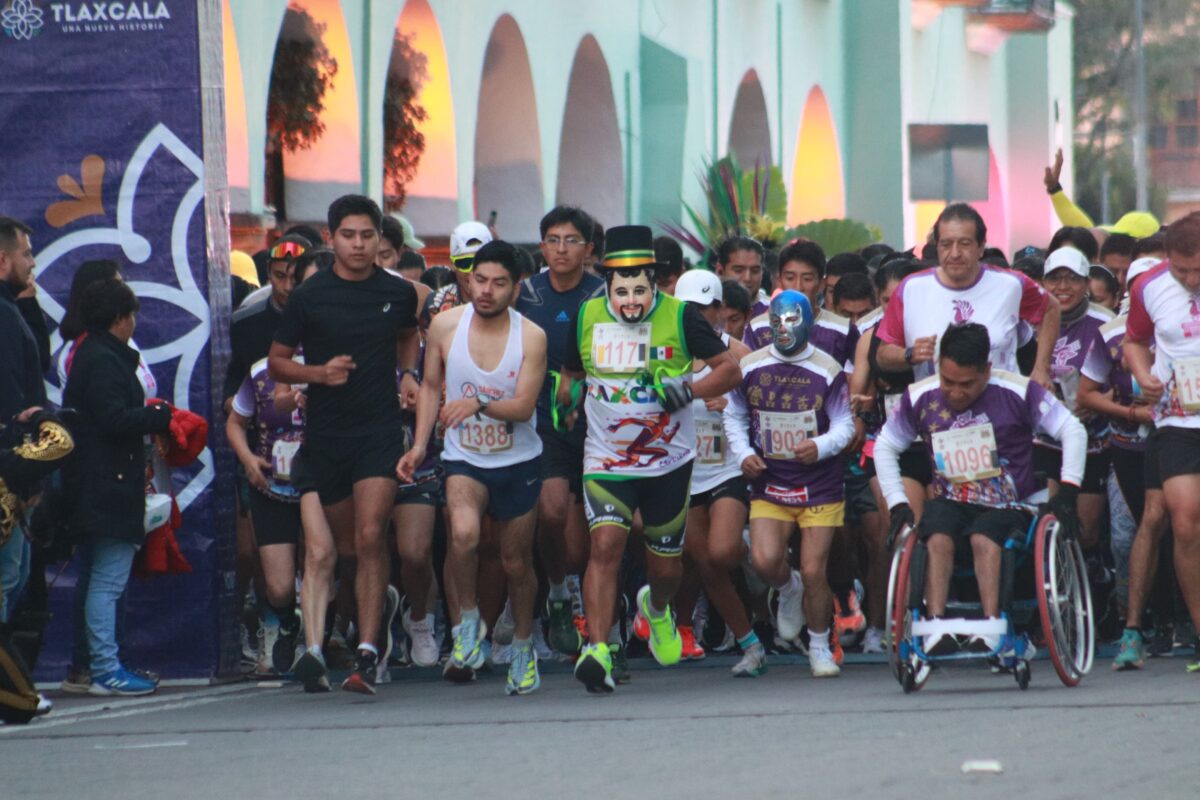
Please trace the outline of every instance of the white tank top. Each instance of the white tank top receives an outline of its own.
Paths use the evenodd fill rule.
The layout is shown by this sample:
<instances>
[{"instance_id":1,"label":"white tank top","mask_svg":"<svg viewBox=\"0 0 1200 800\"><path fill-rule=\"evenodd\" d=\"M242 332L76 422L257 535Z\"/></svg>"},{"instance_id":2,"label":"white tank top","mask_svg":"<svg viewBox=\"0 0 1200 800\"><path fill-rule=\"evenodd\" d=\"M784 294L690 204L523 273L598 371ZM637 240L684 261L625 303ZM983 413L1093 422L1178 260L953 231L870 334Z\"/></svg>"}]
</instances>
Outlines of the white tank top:
<instances>
[{"instance_id":1,"label":"white tank top","mask_svg":"<svg viewBox=\"0 0 1200 800\"><path fill-rule=\"evenodd\" d=\"M457 327L446 361L445 390L447 403L466 397L475 397L477 392L483 391L492 401L514 398L519 373L523 361L522 314L508 308L510 330L504 353L495 369L489 372L480 369L470 355L468 339L475 308L467 304ZM494 419L484 414L468 417L457 429L446 431L442 459L450 461L463 461L484 469L502 468L537 458L542 452L541 441L536 432L536 410L532 419L522 422L507 422Z\"/></svg>"},{"instance_id":2,"label":"white tank top","mask_svg":"<svg viewBox=\"0 0 1200 800\"><path fill-rule=\"evenodd\" d=\"M722 422L722 413L707 410L704 400L697 399L692 401L696 440L696 456L693 462L691 489L693 495L708 491L730 479L742 475L740 467L729 454ZM706 364L703 369L693 375L693 383L702 379L712 371ZM722 341L728 346L728 333L721 333Z\"/></svg>"}]
</instances>

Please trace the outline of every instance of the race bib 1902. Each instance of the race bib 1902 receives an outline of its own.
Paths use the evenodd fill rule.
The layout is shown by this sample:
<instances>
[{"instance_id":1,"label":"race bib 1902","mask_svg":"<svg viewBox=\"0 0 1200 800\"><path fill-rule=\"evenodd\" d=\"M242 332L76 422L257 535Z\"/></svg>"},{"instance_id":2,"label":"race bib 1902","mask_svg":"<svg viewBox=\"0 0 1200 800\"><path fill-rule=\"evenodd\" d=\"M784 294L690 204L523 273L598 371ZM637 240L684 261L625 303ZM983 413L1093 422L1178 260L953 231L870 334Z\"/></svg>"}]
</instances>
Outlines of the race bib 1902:
<instances>
[{"instance_id":1,"label":"race bib 1902","mask_svg":"<svg viewBox=\"0 0 1200 800\"><path fill-rule=\"evenodd\" d=\"M996 442L993 427L990 422L963 428L934 433L931 438L937 472L954 484L997 477L1001 474L996 453Z\"/></svg>"},{"instance_id":2,"label":"race bib 1902","mask_svg":"<svg viewBox=\"0 0 1200 800\"><path fill-rule=\"evenodd\" d=\"M602 372L614 372L619 373L632 372L646 368L650 346L651 327L649 323L636 324L602 323L594 325L592 335L592 360L596 369Z\"/></svg>"},{"instance_id":3,"label":"race bib 1902","mask_svg":"<svg viewBox=\"0 0 1200 800\"><path fill-rule=\"evenodd\" d=\"M760 444L764 457L779 460L796 460L796 450L802 442L817 435L817 416L814 410L791 412L757 412L760 435Z\"/></svg>"}]
</instances>

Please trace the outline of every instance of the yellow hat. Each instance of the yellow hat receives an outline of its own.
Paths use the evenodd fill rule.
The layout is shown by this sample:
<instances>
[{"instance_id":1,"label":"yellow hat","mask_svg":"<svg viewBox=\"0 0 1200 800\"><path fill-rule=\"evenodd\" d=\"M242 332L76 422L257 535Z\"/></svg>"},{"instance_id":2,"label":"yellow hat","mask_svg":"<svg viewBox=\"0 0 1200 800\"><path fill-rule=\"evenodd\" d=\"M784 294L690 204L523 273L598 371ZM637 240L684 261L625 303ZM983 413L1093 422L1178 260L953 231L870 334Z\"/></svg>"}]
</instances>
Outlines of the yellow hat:
<instances>
[{"instance_id":1,"label":"yellow hat","mask_svg":"<svg viewBox=\"0 0 1200 800\"><path fill-rule=\"evenodd\" d=\"M1121 233L1140 239L1153 235L1158 232L1161 226L1158 220L1152 213L1144 211L1131 211L1123 215L1115 224L1101 227L1111 233Z\"/></svg>"},{"instance_id":2,"label":"yellow hat","mask_svg":"<svg viewBox=\"0 0 1200 800\"><path fill-rule=\"evenodd\" d=\"M258 287L260 284L256 267L252 257L243 251L233 250L230 258L231 274L241 278L253 286Z\"/></svg>"}]
</instances>

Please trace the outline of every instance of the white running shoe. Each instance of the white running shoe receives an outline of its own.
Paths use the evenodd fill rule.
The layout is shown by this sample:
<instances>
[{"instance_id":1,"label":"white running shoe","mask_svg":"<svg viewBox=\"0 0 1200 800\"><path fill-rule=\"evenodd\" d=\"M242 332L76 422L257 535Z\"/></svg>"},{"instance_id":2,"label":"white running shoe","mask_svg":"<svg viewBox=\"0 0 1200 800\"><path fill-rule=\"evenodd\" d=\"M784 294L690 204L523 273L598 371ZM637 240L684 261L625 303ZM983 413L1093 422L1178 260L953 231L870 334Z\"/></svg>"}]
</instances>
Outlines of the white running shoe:
<instances>
[{"instance_id":1,"label":"white running shoe","mask_svg":"<svg viewBox=\"0 0 1200 800\"><path fill-rule=\"evenodd\" d=\"M880 628L870 627L866 631L862 647L862 653L884 653L882 637L883 639L883 633Z\"/></svg>"},{"instance_id":2,"label":"white running shoe","mask_svg":"<svg viewBox=\"0 0 1200 800\"><path fill-rule=\"evenodd\" d=\"M798 571L792 570L793 579L782 589L777 591L778 599L778 607L776 617L776 627L780 638L791 641L798 638L806 621L802 603L803 599L803 587Z\"/></svg>"},{"instance_id":3,"label":"white running shoe","mask_svg":"<svg viewBox=\"0 0 1200 800\"><path fill-rule=\"evenodd\" d=\"M436 666L440 658L440 650L437 642L433 634L433 626L429 614L423 620L412 620L409 612L405 611L402 619L404 629L411 641L410 656L413 664L420 667L427 667Z\"/></svg>"},{"instance_id":4,"label":"white running shoe","mask_svg":"<svg viewBox=\"0 0 1200 800\"><path fill-rule=\"evenodd\" d=\"M515 621L512 615L511 602L506 602L505 606L493 629L492 638L493 644L498 645L506 645L511 643L513 639L515 631Z\"/></svg>"},{"instance_id":5,"label":"white running shoe","mask_svg":"<svg viewBox=\"0 0 1200 800\"><path fill-rule=\"evenodd\" d=\"M749 647L741 659L731 670L734 677L757 677L767 672L767 660L765 647L760 644Z\"/></svg>"},{"instance_id":6,"label":"white running shoe","mask_svg":"<svg viewBox=\"0 0 1200 800\"><path fill-rule=\"evenodd\" d=\"M809 655L810 668L814 678L836 677L840 675L840 668L835 660L831 649L827 646L814 646L810 644Z\"/></svg>"},{"instance_id":7,"label":"white running shoe","mask_svg":"<svg viewBox=\"0 0 1200 800\"><path fill-rule=\"evenodd\" d=\"M277 674L273 662L273 654L275 646L280 636L280 627L277 621L273 623L262 622L258 631L258 648L255 672L256 676L273 676Z\"/></svg>"}]
</instances>

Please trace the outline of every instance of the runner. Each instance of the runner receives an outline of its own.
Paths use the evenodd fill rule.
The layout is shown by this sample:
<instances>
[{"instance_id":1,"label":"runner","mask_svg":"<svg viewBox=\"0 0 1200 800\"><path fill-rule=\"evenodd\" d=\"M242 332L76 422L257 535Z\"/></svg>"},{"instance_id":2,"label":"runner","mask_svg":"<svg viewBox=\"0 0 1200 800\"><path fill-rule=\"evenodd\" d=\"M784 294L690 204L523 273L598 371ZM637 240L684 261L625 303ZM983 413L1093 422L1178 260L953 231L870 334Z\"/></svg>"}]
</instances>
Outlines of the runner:
<instances>
[{"instance_id":1,"label":"runner","mask_svg":"<svg viewBox=\"0 0 1200 800\"><path fill-rule=\"evenodd\" d=\"M586 564L588 544L583 510L581 477L586 426L582 418L571 431L557 431L552 420L552 376L548 373L538 399L537 430L542 443L542 483L538 512L538 548L549 585L546 614L549 625L549 643L555 650L568 655L577 655L584 641L580 629L574 622L572 599L566 584L568 575L582 575ZM584 271L584 264L593 249L586 236L593 230L593 219L580 209L561 205L546 214L540 222L541 250L548 268L523 281L515 309L547 333L547 370L560 372L565 354L568 331L583 302L602 293L604 280ZM610 645L620 645L619 636Z\"/></svg>"},{"instance_id":2,"label":"runner","mask_svg":"<svg viewBox=\"0 0 1200 800\"><path fill-rule=\"evenodd\" d=\"M1036 433L1043 433L1062 443L1063 458L1059 491L1048 505L1070 538L1077 534L1075 499L1083 476L1087 435L1083 426L1062 403L1030 378L992 368L988 360L996 351L983 324L969 322L948 326L942 334L937 374L913 384L905 391L875 443L876 470L891 513L892 534L914 521L900 474L899 457L918 437L937 468L933 484L934 498L926 503L918 531L929 550L925 602L931 618L945 615L956 544L969 544L974 555L974 567L984 616L1000 617L1001 551L1013 533L1025 534L1031 518L1023 506L1036 491L1030 442ZM923 647L929 655L948 655L963 646L950 634L934 634L927 637ZM999 636L972 636L965 646L969 652L991 652L999 645Z\"/></svg>"},{"instance_id":3,"label":"runner","mask_svg":"<svg viewBox=\"0 0 1200 800\"><path fill-rule=\"evenodd\" d=\"M723 241L718 248L715 272L719 278L737 280L757 303L766 304L770 299L762 289L764 252L762 244L753 238L742 236L733 236Z\"/></svg>"},{"instance_id":4,"label":"runner","mask_svg":"<svg viewBox=\"0 0 1200 800\"><path fill-rule=\"evenodd\" d=\"M911 367L918 380L934 374L938 349L937 337L951 324L975 322L986 326L993 349L989 362L994 369L1017 373L1016 354L1019 322L1024 321L1037 330L1037 354L1031 377L1045 388L1051 388L1050 360L1059 332L1060 308L1042 288L1023 274L980 263L988 232L982 218L972 206L956 202L943 209L934 227L939 266L909 276L896 290L875 335L882 340L876 356L881 368L898 372Z\"/></svg>"},{"instance_id":5,"label":"runner","mask_svg":"<svg viewBox=\"0 0 1200 800\"><path fill-rule=\"evenodd\" d=\"M455 281L433 292L421 307L421 328L427 329L433 317L441 311L456 307L466 302L469 298L470 275L475 253L485 244L492 241L493 236L485 224L475 221L468 221L456 226L451 233L449 242L451 261L454 267Z\"/></svg>"},{"instance_id":6,"label":"runner","mask_svg":"<svg viewBox=\"0 0 1200 800\"><path fill-rule=\"evenodd\" d=\"M532 562L537 500L541 486L541 443L536 432L536 401L545 373L546 336L541 329L510 308L520 274L513 245L495 240L477 250L471 277L471 304L438 314L428 333L424 376L417 405L416 445L397 463L396 472L401 481L410 481L425 456L425 444L439 419L446 431L442 460L445 469L451 555L460 608L447 677L461 681L460 673L472 675L484 662L483 642L487 629L476 601L477 552L485 512L500 542L516 629L506 688L507 694L527 694L539 688L540 680L532 636L537 584ZM447 402L438 413L444 385Z\"/></svg>"},{"instance_id":7,"label":"runner","mask_svg":"<svg viewBox=\"0 0 1200 800\"><path fill-rule=\"evenodd\" d=\"M841 455L854 433L845 378L840 365L809 341L814 326L812 308L806 295L791 289L778 293L769 305L772 343L741 360L742 380L725 410L724 425L732 455L746 477L752 480L750 516L751 559L756 573L778 592L777 633L783 640L797 640L807 618L809 633L809 661L813 677L832 677L841 673L830 644L833 600L826 573L834 529L844 523L844 493ZM799 573L788 564L788 542L797 526L801 533Z\"/></svg>"},{"instance_id":8,"label":"runner","mask_svg":"<svg viewBox=\"0 0 1200 800\"><path fill-rule=\"evenodd\" d=\"M555 402L562 408L571 407L575 382L587 377L585 409L589 421L584 460L584 499L592 540L584 587L589 640L576 664L575 675L592 692L611 692L614 688L611 654L606 641L612 624L620 561L636 510L641 512L647 551L646 567L649 584L638 591L638 609L650 620L650 652L664 666L679 662L682 643L669 604L678 585L695 440L691 400L717 398L736 384L738 367L713 329L696 309L656 291L651 229L645 226L616 226L607 232L607 251L600 267L606 281L607 295L584 302L569 335L562 382ZM699 381L690 381L693 358L704 359L714 371Z\"/></svg>"},{"instance_id":9,"label":"runner","mask_svg":"<svg viewBox=\"0 0 1200 800\"><path fill-rule=\"evenodd\" d=\"M1153 439L1166 504L1174 535L1174 556L1176 575L1193 624L1200 628L1200 334L1200 213L1194 212L1167 226L1166 238L1167 259L1134 284L1124 347L1126 360L1146 399L1154 404L1156 429ZM1196 656L1188 671L1200 671L1200 653Z\"/></svg>"},{"instance_id":10,"label":"runner","mask_svg":"<svg viewBox=\"0 0 1200 800\"><path fill-rule=\"evenodd\" d=\"M383 619L389 567L385 531L396 493L395 467L404 446L400 404L396 400L396 369L405 369L403 395L414 398L418 387L413 376L419 349L416 314L416 293L410 283L375 266L382 215L373 199L350 194L334 201L327 216L335 259L332 269L319 271L290 296L269 357L269 377L291 385L308 384L305 439L299 453L316 487L336 539L353 539L357 560L355 585L359 642L354 670L342 685L344 690L373 694L382 649L391 619ZM310 651L297 662L295 673L306 682L326 669L318 653ZM307 364L297 364L292 358L302 345Z\"/></svg>"}]
</instances>

